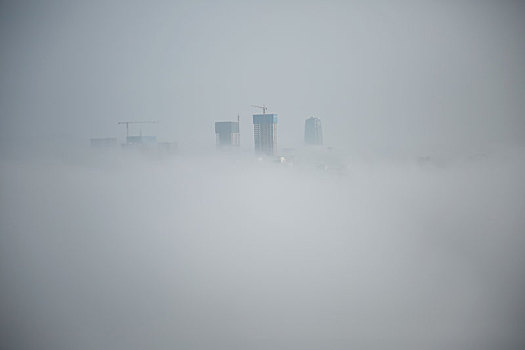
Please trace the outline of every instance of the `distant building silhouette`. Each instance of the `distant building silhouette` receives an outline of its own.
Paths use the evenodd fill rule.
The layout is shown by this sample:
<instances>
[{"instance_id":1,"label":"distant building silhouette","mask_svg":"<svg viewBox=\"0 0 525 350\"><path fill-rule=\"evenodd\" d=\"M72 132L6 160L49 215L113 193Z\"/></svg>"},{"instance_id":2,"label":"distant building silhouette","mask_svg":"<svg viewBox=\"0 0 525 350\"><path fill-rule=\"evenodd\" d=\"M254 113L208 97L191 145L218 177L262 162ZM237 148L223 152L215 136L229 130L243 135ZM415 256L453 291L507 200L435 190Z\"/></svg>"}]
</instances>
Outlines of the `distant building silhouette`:
<instances>
[{"instance_id":1,"label":"distant building silhouette","mask_svg":"<svg viewBox=\"0 0 525 350\"><path fill-rule=\"evenodd\" d=\"M311 117L305 120L305 143L312 145L322 145L323 143L322 128L320 118Z\"/></svg>"},{"instance_id":2,"label":"distant building silhouette","mask_svg":"<svg viewBox=\"0 0 525 350\"><path fill-rule=\"evenodd\" d=\"M129 145L153 145L157 143L157 141L156 136L148 136L139 135L135 136L127 136L126 139L126 143Z\"/></svg>"},{"instance_id":3,"label":"distant building silhouette","mask_svg":"<svg viewBox=\"0 0 525 350\"><path fill-rule=\"evenodd\" d=\"M254 114L253 117L254 131L255 151L263 153L273 154L276 149L277 145L277 114Z\"/></svg>"},{"instance_id":4,"label":"distant building silhouette","mask_svg":"<svg viewBox=\"0 0 525 350\"><path fill-rule=\"evenodd\" d=\"M215 125L216 141L217 147L228 146L239 146L240 144L239 121L235 122L216 122Z\"/></svg>"},{"instance_id":5,"label":"distant building silhouette","mask_svg":"<svg viewBox=\"0 0 525 350\"><path fill-rule=\"evenodd\" d=\"M117 147L117 138L107 137L109 138L91 138L90 141L92 147L97 148L113 148Z\"/></svg>"}]
</instances>

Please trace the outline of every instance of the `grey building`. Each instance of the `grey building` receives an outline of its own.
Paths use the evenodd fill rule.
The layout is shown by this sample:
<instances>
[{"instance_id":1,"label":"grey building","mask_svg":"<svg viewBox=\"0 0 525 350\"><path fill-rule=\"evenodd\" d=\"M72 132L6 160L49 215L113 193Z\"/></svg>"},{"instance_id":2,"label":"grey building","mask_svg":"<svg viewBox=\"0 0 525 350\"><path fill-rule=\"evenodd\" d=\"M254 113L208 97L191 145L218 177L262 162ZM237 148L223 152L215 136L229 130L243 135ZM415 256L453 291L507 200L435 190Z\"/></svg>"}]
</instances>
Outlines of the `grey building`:
<instances>
[{"instance_id":1,"label":"grey building","mask_svg":"<svg viewBox=\"0 0 525 350\"><path fill-rule=\"evenodd\" d=\"M136 136L127 136L126 139L127 144L136 145L152 145L156 144L157 141L156 136L145 136L140 135Z\"/></svg>"},{"instance_id":2,"label":"grey building","mask_svg":"<svg viewBox=\"0 0 525 350\"><path fill-rule=\"evenodd\" d=\"M240 146L240 141L239 122L233 122L227 121L229 122L215 122L216 143L217 147L228 146Z\"/></svg>"},{"instance_id":3,"label":"grey building","mask_svg":"<svg viewBox=\"0 0 525 350\"><path fill-rule=\"evenodd\" d=\"M323 145L323 139L321 122L319 118L311 117L305 120L305 143L312 145Z\"/></svg>"},{"instance_id":4,"label":"grey building","mask_svg":"<svg viewBox=\"0 0 525 350\"><path fill-rule=\"evenodd\" d=\"M142 151L155 149L157 146L157 140L156 136L135 135L135 136L126 136L126 142L121 145L123 149L128 150L140 150Z\"/></svg>"},{"instance_id":5,"label":"grey building","mask_svg":"<svg viewBox=\"0 0 525 350\"><path fill-rule=\"evenodd\" d=\"M263 153L273 154L277 147L277 114L254 114L253 117L254 131L255 151Z\"/></svg>"},{"instance_id":6,"label":"grey building","mask_svg":"<svg viewBox=\"0 0 525 350\"><path fill-rule=\"evenodd\" d=\"M117 147L117 138L107 137L109 138L91 138L90 141L91 146L95 148L105 148L105 149L109 148L113 148Z\"/></svg>"}]
</instances>

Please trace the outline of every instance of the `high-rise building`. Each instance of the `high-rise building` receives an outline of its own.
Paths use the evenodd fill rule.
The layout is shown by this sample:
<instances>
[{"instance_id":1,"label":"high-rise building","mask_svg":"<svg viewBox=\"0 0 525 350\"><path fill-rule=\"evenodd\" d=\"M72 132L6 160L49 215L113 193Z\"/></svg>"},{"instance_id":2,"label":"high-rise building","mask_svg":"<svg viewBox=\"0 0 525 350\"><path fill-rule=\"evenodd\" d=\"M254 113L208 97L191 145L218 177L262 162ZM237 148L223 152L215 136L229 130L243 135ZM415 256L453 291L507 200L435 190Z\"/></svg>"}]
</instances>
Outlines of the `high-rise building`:
<instances>
[{"instance_id":1,"label":"high-rise building","mask_svg":"<svg viewBox=\"0 0 525 350\"><path fill-rule=\"evenodd\" d=\"M240 144L239 121L235 122L216 122L215 125L216 141L217 147L228 146L239 146Z\"/></svg>"},{"instance_id":2,"label":"high-rise building","mask_svg":"<svg viewBox=\"0 0 525 350\"><path fill-rule=\"evenodd\" d=\"M271 154L276 150L277 144L277 114L254 114L253 116L255 148L256 152L259 152Z\"/></svg>"},{"instance_id":3,"label":"high-rise building","mask_svg":"<svg viewBox=\"0 0 525 350\"><path fill-rule=\"evenodd\" d=\"M305 120L305 143L313 145L322 145L323 143L322 128L320 118L311 117Z\"/></svg>"}]
</instances>

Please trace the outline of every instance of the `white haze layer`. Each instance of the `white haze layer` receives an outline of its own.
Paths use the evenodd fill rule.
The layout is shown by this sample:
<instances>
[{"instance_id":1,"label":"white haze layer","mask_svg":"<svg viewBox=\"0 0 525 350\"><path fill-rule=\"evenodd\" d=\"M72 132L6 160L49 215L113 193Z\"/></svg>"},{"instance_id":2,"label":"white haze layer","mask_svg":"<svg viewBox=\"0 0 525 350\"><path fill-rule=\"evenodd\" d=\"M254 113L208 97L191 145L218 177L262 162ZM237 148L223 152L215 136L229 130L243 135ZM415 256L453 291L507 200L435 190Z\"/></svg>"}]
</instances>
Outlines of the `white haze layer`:
<instances>
[{"instance_id":1,"label":"white haze layer","mask_svg":"<svg viewBox=\"0 0 525 350\"><path fill-rule=\"evenodd\" d=\"M6 161L1 164L0 239L1 317L4 349L486 349L522 349L524 344L524 291L525 163L518 155L501 154L451 162L443 165L354 161L333 171L313 166L287 166L249 156L179 156L154 159L115 155L71 163L57 160Z\"/></svg>"}]
</instances>

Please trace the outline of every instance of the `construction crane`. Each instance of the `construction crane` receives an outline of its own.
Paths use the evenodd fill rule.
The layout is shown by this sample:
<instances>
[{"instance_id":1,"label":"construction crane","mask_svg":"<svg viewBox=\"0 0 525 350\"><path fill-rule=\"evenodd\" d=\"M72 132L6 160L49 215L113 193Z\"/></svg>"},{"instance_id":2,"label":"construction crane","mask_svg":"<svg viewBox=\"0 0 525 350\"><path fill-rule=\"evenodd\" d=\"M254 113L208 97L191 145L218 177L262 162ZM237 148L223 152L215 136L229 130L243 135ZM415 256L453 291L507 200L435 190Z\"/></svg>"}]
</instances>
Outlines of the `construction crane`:
<instances>
[{"instance_id":1,"label":"construction crane","mask_svg":"<svg viewBox=\"0 0 525 350\"><path fill-rule=\"evenodd\" d=\"M126 126L126 139L128 139L129 135L129 124L153 124L160 123L157 121L121 121L116 124L125 124Z\"/></svg>"},{"instance_id":2,"label":"construction crane","mask_svg":"<svg viewBox=\"0 0 525 350\"><path fill-rule=\"evenodd\" d=\"M264 105L260 106L258 105L251 105L252 107L261 108L263 112L263 114L266 114L267 107Z\"/></svg>"}]
</instances>

